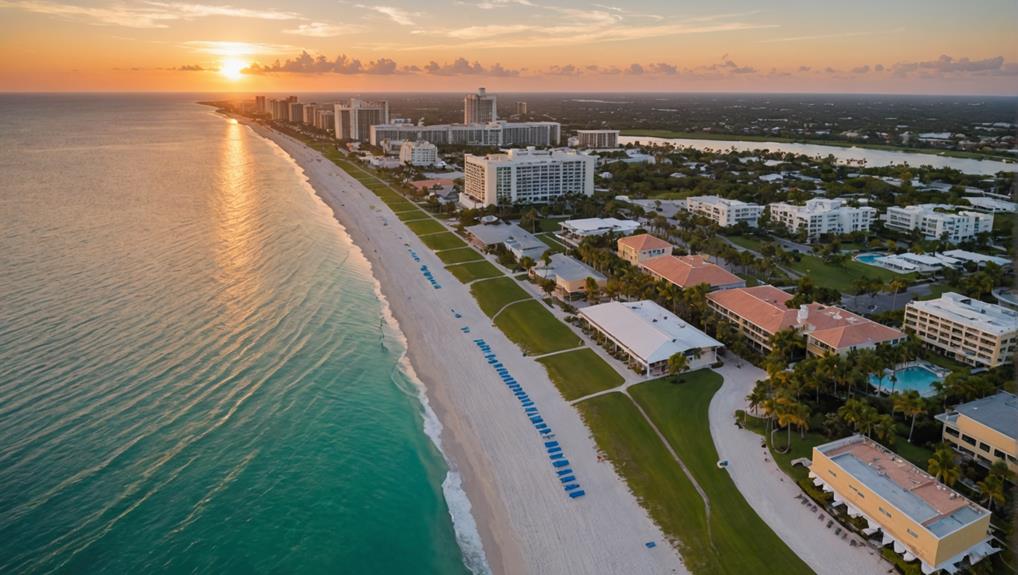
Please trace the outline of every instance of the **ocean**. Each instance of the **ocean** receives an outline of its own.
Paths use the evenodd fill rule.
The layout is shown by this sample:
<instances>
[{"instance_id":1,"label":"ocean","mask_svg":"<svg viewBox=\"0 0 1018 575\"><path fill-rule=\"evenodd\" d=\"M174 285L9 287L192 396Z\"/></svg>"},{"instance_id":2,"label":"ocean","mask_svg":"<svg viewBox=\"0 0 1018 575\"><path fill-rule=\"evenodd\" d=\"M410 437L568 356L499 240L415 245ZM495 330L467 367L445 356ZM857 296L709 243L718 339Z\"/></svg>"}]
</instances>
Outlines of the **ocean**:
<instances>
[{"instance_id":1,"label":"ocean","mask_svg":"<svg viewBox=\"0 0 1018 575\"><path fill-rule=\"evenodd\" d=\"M450 473L437 442L440 426L404 361L405 341L389 319L368 264L286 154L275 145L184 95L0 95L0 522L0 573L467 573L487 570L458 477Z\"/></svg>"}]
</instances>

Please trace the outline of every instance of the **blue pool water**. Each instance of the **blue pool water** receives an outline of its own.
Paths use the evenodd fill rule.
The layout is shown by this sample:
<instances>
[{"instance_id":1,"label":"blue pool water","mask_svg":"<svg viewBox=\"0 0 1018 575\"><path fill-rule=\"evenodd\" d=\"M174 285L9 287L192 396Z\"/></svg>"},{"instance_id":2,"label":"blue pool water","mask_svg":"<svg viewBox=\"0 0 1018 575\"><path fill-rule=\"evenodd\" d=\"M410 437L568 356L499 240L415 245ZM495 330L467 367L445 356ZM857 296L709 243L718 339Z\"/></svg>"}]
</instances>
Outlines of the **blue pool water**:
<instances>
[{"instance_id":1,"label":"blue pool water","mask_svg":"<svg viewBox=\"0 0 1018 575\"><path fill-rule=\"evenodd\" d=\"M874 265L874 261L878 258L882 257L886 254L880 253L866 253L864 254L860 254L855 257L856 260L870 265Z\"/></svg>"},{"instance_id":2,"label":"blue pool water","mask_svg":"<svg viewBox=\"0 0 1018 575\"><path fill-rule=\"evenodd\" d=\"M915 389L922 397L928 397L936 393L931 384L942 379L936 373L922 366L910 366L896 371L896 382L892 382L894 391L900 392ZM892 389L891 374L881 377L870 375L870 384L878 389L888 391Z\"/></svg>"}]
</instances>

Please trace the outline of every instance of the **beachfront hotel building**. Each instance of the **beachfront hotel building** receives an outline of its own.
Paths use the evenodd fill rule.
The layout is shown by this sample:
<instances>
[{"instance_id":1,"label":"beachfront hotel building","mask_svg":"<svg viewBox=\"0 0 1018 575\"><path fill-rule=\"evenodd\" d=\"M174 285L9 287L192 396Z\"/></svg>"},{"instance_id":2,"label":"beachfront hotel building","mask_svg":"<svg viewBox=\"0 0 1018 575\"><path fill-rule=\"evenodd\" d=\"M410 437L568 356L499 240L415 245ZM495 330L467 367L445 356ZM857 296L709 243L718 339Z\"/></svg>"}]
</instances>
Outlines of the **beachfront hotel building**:
<instances>
[{"instance_id":1,"label":"beachfront hotel building","mask_svg":"<svg viewBox=\"0 0 1018 575\"><path fill-rule=\"evenodd\" d=\"M991 368L1010 362L1018 345L1018 312L999 305L987 303L953 292L946 292L940 298L924 301L913 301L906 305L903 327L915 335L927 346L936 349L946 356L968 365Z\"/></svg>"},{"instance_id":2,"label":"beachfront hotel building","mask_svg":"<svg viewBox=\"0 0 1018 575\"><path fill-rule=\"evenodd\" d=\"M367 101L352 97L347 103L340 103L334 104L334 130L335 138L340 140L369 141L372 134L371 130L372 126L385 124L389 123L389 109L387 101Z\"/></svg>"},{"instance_id":3,"label":"beachfront hotel building","mask_svg":"<svg viewBox=\"0 0 1018 575\"><path fill-rule=\"evenodd\" d=\"M495 95L487 94L485 88L481 87L476 94L467 94L464 98L464 124L484 124L497 121L497 99Z\"/></svg>"},{"instance_id":4,"label":"beachfront hotel building","mask_svg":"<svg viewBox=\"0 0 1018 575\"><path fill-rule=\"evenodd\" d=\"M945 413L935 416L943 424L942 439L957 451L987 467L996 461L1005 461L1012 472L1018 474L1018 397L1006 391L1001 391L996 394L956 406Z\"/></svg>"},{"instance_id":5,"label":"beachfront hotel building","mask_svg":"<svg viewBox=\"0 0 1018 575\"><path fill-rule=\"evenodd\" d=\"M669 254L649 259L642 262L640 266L644 271L659 279L667 281L683 289L702 284L708 284L711 290L739 288L744 287L746 281L715 264L707 261L705 257L701 255L674 256Z\"/></svg>"},{"instance_id":6,"label":"beachfront hotel building","mask_svg":"<svg viewBox=\"0 0 1018 575\"><path fill-rule=\"evenodd\" d=\"M619 257L633 265L637 266L649 259L671 254L672 250L672 244L651 235L646 233L620 238L617 243L617 253Z\"/></svg>"},{"instance_id":7,"label":"beachfront hotel building","mask_svg":"<svg viewBox=\"0 0 1018 575\"><path fill-rule=\"evenodd\" d=\"M721 198L717 196L694 196L685 199L685 207L687 211L706 217L721 227L729 227L744 222L751 227L757 227L759 218L764 209L761 205L731 199Z\"/></svg>"},{"instance_id":8,"label":"beachfront hotel building","mask_svg":"<svg viewBox=\"0 0 1018 575\"><path fill-rule=\"evenodd\" d=\"M943 569L951 574L964 564L974 564L998 550L992 546L989 530L991 515L989 511L973 502L883 446L861 435L854 435L813 447L809 476L814 484L833 495L836 506L844 505L850 517L863 519L867 522L866 535L881 532L883 545L889 545L907 561L919 560L923 574L930 574Z\"/></svg>"},{"instance_id":9,"label":"beachfront hotel building","mask_svg":"<svg viewBox=\"0 0 1018 575\"><path fill-rule=\"evenodd\" d=\"M781 202L769 204L770 219L774 222L783 225L790 233L796 233L801 229L806 231L807 238L814 239L826 234L846 234L859 231L867 231L877 216L877 209L868 206L854 207L848 205L840 199L815 198L805 202L802 206Z\"/></svg>"},{"instance_id":10,"label":"beachfront hotel building","mask_svg":"<svg viewBox=\"0 0 1018 575\"><path fill-rule=\"evenodd\" d=\"M548 264L540 263L531 268L529 272L532 277L538 277L556 282L555 295L565 300L571 300L586 297L587 291L587 280L591 277L599 288L604 288L607 282L607 277L580 261L565 254L556 253L551 255Z\"/></svg>"},{"instance_id":11,"label":"beachfront hotel building","mask_svg":"<svg viewBox=\"0 0 1018 575\"><path fill-rule=\"evenodd\" d=\"M556 236L573 244L579 244L584 238L600 236L610 233L625 235L630 235L640 228L639 222L614 218L586 218L580 219L567 220L560 223L560 230Z\"/></svg>"},{"instance_id":12,"label":"beachfront hotel building","mask_svg":"<svg viewBox=\"0 0 1018 575\"><path fill-rule=\"evenodd\" d=\"M400 147L399 158L402 163L408 163L414 166L430 166L438 163L438 151L437 146L426 141L415 141L405 140Z\"/></svg>"},{"instance_id":13,"label":"beachfront hotel building","mask_svg":"<svg viewBox=\"0 0 1018 575\"><path fill-rule=\"evenodd\" d=\"M844 354L854 349L871 349L879 345L896 345L905 339L905 334L899 330L880 324L837 307L816 303L803 305L798 308L788 308L786 304L792 295L773 286L763 285L753 287L722 290L707 294L708 309L733 324L739 334L747 339L753 347L765 353L771 350L770 339L776 332L787 329L794 329L804 336L808 354L816 356L821 356L833 353Z\"/></svg>"},{"instance_id":14,"label":"beachfront hotel building","mask_svg":"<svg viewBox=\"0 0 1018 575\"><path fill-rule=\"evenodd\" d=\"M661 376L668 372L668 359L675 354L686 355L689 371L712 366L717 360L717 350L724 345L687 323L653 301L646 300L634 302L610 302L582 308L578 313L584 324L594 331L610 351L621 351L628 357L629 363L647 376Z\"/></svg>"},{"instance_id":15,"label":"beachfront hotel building","mask_svg":"<svg viewBox=\"0 0 1018 575\"><path fill-rule=\"evenodd\" d=\"M992 213L984 213L959 209L955 206L943 204L921 204L903 207L894 206L888 207L883 219L886 228L907 233L917 229L927 239L939 239L944 238L953 244L971 239L979 234L992 231L994 217Z\"/></svg>"},{"instance_id":16,"label":"beachfront hotel building","mask_svg":"<svg viewBox=\"0 0 1018 575\"><path fill-rule=\"evenodd\" d=\"M594 149L612 149L618 147L618 142L619 130L599 129L594 130L577 130L577 146L581 148Z\"/></svg>"},{"instance_id":17,"label":"beachfront hotel building","mask_svg":"<svg viewBox=\"0 0 1018 575\"><path fill-rule=\"evenodd\" d=\"M483 156L464 154L464 192L461 196L461 202L476 207L519 203L524 204L539 204L548 203L564 195L577 195L592 196L594 190L593 177L596 164L596 157L570 151L544 151L529 148L525 149L511 149L505 152Z\"/></svg>"},{"instance_id":18,"label":"beachfront hotel building","mask_svg":"<svg viewBox=\"0 0 1018 575\"><path fill-rule=\"evenodd\" d=\"M481 146L490 147L519 146L538 146L545 147L558 145L562 126L556 122L505 122L500 121L487 123L426 125L407 123L388 123L375 125L370 128L370 144L380 146L382 141L425 140L437 145Z\"/></svg>"}]
</instances>

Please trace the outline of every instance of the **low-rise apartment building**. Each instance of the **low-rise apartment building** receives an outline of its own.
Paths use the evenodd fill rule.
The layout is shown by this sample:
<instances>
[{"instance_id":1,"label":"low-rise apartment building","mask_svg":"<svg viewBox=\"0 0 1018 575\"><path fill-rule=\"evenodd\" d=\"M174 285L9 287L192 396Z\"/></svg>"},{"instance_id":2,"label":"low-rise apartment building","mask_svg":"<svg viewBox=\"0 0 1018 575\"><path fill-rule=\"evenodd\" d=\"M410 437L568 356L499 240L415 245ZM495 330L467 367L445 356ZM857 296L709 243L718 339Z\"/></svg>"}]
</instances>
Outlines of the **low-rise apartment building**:
<instances>
[{"instance_id":1,"label":"low-rise apartment building","mask_svg":"<svg viewBox=\"0 0 1018 575\"><path fill-rule=\"evenodd\" d=\"M943 423L942 439L958 451L986 466L992 465L995 461L1005 461L1012 472L1018 475L1018 397L1006 391L1002 391L993 395L955 406L952 410L935 417Z\"/></svg>"},{"instance_id":2,"label":"low-rise apartment building","mask_svg":"<svg viewBox=\"0 0 1018 575\"><path fill-rule=\"evenodd\" d=\"M614 218L586 218L567 220L560 223L560 231L557 236L573 244L577 244L585 238L599 236L609 233L615 233L626 235L634 233L640 226L639 222Z\"/></svg>"},{"instance_id":3,"label":"low-rise apartment building","mask_svg":"<svg viewBox=\"0 0 1018 575\"><path fill-rule=\"evenodd\" d=\"M400 147L399 158L402 163L408 163L414 166L431 166L438 163L438 150L435 145L423 140L415 141L405 140Z\"/></svg>"},{"instance_id":4,"label":"low-rise apartment building","mask_svg":"<svg viewBox=\"0 0 1018 575\"><path fill-rule=\"evenodd\" d=\"M1018 342L1018 312L999 305L986 303L954 292L947 292L937 299L911 302L906 306L903 326L928 346L936 349L948 357L969 365L992 368L1010 362Z\"/></svg>"},{"instance_id":5,"label":"low-rise apartment building","mask_svg":"<svg viewBox=\"0 0 1018 575\"><path fill-rule=\"evenodd\" d=\"M731 199L721 198L717 196L694 196L685 199L685 206L687 211L706 217L721 227L729 227L743 222L752 227L757 227L759 218L764 209L761 205Z\"/></svg>"},{"instance_id":6,"label":"low-rise apartment building","mask_svg":"<svg viewBox=\"0 0 1018 575\"><path fill-rule=\"evenodd\" d=\"M879 444L860 435L854 435L814 447L809 475L814 484L834 496L835 505L844 505L852 518L862 517L867 523L866 534L881 532L883 545L889 545L907 561L920 560L922 573L932 573L941 569L953 573L960 564L977 562L997 551L991 544L989 529L991 515L989 511L939 482L933 477Z\"/></svg>"},{"instance_id":7,"label":"low-rise apartment building","mask_svg":"<svg viewBox=\"0 0 1018 575\"><path fill-rule=\"evenodd\" d=\"M955 206L943 204L922 204L905 207L890 206L883 217L886 228L907 233L917 229L927 239L939 239L943 238L952 243L962 242L973 238L978 234L992 231L994 217L992 213L984 213L959 209Z\"/></svg>"},{"instance_id":8,"label":"low-rise apartment building","mask_svg":"<svg viewBox=\"0 0 1018 575\"><path fill-rule=\"evenodd\" d=\"M693 255L681 256L665 255L646 260L639 266L645 271L657 278L667 281L681 288L687 288L702 284L708 284L711 290L736 288L745 287L745 280L710 262L703 255Z\"/></svg>"},{"instance_id":9,"label":"low-rise apartment building","mask_svg":"<svg viewBox=\"0 0 1018 575\"><path fill-rule=\"evenodd\" d=\"M556 285L555 294L564 300L569 300L586 297L588 278L593 279L599 288L604 288L607 282L606 276L582 262L564 254L551 254L548 264L539 263L529 270L530 275L554 281Z\"/></svg>"},{"instance_id":10,"label":"low-rise apartment building","mask_svg":"<svg viewBox=\"0 0 1018 575\"><path fill-rule=\"evenodd\" d=\"M815 198L808 201L802 206L781 202L768 204L771 221L782 225L792 233L797 233L801 230L805 230L807 238L813 239L826 234L836 235L869 230L877 215L877 209L867 206L855 207L847 205L842 199Z\"/></svg>"},{"instance_id":11,"label":"low-rise apartment building","mask_svg":"<svg viewBox=\"0 0 1018 575\"><path fill-rule=\"evenodd\" d=\"M672 245L667 242L649 234L638 234L618 239L617 245L617 252L619 257L636 266L649 259L672 253Z\"/></svg>"}]
</instances>

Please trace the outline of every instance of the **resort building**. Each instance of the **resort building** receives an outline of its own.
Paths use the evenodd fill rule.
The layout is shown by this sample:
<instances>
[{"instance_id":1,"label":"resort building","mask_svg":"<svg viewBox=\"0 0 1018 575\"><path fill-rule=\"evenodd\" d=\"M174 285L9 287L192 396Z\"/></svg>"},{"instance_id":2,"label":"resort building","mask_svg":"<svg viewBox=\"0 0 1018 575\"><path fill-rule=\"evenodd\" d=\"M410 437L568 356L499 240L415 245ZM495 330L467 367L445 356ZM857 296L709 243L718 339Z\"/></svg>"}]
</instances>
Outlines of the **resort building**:
<instances>
[{"instance_id":1,"label":"resort building","mask_svg":"<svg viewBox=\"0 0 1018 575\"><path fill-rule=\"evenodd\" d=\"M497 121L497 100L496 96L487 94L485 88L481 87L476 94L469 94L464 97L464 124L484 124Z\"/></svg>"},{"instance_id":2,"label":"resort building","mask_svg":"<svg viewBox=\"0 0 1018 575\"><path fill-rule=\"evenodd\" d=\"M937 349L946 356L969 365L992 368L1010 362L1018 342L1018 312L999 305L986 303L954 292L946 292L938 299L923 301L912 301L906 305L903 327L915 335L929 347Z\"/></svg>"},{"instance_id":3,"label":"resort building","mask_svg":"<svg viewBox=\"0 0 1018 575\"><path fill-rule=\"evenodd\" d=\"M1012 472L1018 474L1018 397L1004 390L993 395L956 406L951 411L935 416L943 425L943 440L960 452L986 466L998 460L1005 461Z\"/></svg>"},{"instance_id":4,"label":"resort building","mask_svg":"<svg viewBox=\"0 0 1018 575\"><path fill-rule=\"evenodd\" d=\"M601 236L610 233L630 235L640 228L639 222L614 218L587 218L567 220L560 223L560 230L557 236L573 244L577 244L587 237Z\"/></svg>"},{"instance_id":5,"label":"resort building","mask_svg":"<svg viewBox=\"0 0 1018 575\"><path fill-rule=\"evenodd\" d=\"M513 123L500 121L487 123L422 125L409 123L389 123L372 126L370 130L370 144L379 146L381 141L425 140L438 145L481 146L490 147L529 146L554 146L559 145L561 126L558 122L517 122Z\"/></svg>"},{"instance_id":6,"label":"resort building","mask_svg":"<svg viewBox=\"0 0 1018 575\"><path fill-rule=\"evenodd\" d=\"M954 243L965 241L974 238L977 234L991 232L993 225L994 214L962 210L957 210L957 207L944 204L922 204L913 206L901 207L893 206L888 208L884 216L885 226L889 229L905 232L917 230L927 239L939 239L944 238L948 241Z\"/></svg>"},{"instance_id":7,"label":"resort building","mask_svg":"<svg viewBox=\"0 0 1018 575\"><path fill-rule=\"evenodd\" d=\"M594 149L610 149L618 147L618 142L619 130L613 130L604 129L600 130L577 130L577 146L581 148Z\"/></svg>"},{"instance_id":8,"label":"resort building","mask_svg":"<svg viewBox=\"0 0 1018 575\"><path fill-rule=\"evenodd\" d=\"M591 196L594 190L593 180L596 158L581 153L560 151L543 151L528 149L510 149L505 153L491 154L484 156L464 154L464 195L476 206L515 204L544 204L568 194Z\"/></svg>"},{"instance_id":9,"label":"resort building","mask_svg":"<svg viewBox=\"0 0 1018 575\"><path fill-rule=\"evenodd\" d=\"M873 259L873 263L899 273L929 273L942 270L945 266L953 267L961 263L957 260L933 254L933 255L909 253L903 253L878 257Z\"/></svg>"},{"instance_id":10,"label":"resort building","mask_svg":"<svg viewBox=\"0 0 1018 575\"><path fill-rule=\"evenodd\" d=\"M466 229L471 244L482 250L486 250L495 246L503 245L518 259L528 256L535 260L539 259L549 247L533 235L515 224L497 223L495 224L480 224L468 227Z\"/></svg>"},{"instance_id":11,"label":"resort building","mask_svg":"<svg viewBox=\"0 0 1018 575\"><path fill-rule=\"evenodd\" d=\"M653 258L671 254L672 248L671 244L654 236L646 233L620 238L617 243L617 252L618 256L633 265L638 266L645 261Z\"/></svg>"},{"instance_id":12,"label":"resort building","mask_svg":"<svg viewBox=\"0 0 1018 575\"><path fill-rule=\"evenodd\" d=\"M399 158L402 163L408 163L414 166L431 166L438 163L438 151L436 146L426 141L415 141L405 140L400 147Z\"/></svg>"},{"instance_id":13,"label":"resort building","mask_svg":"<svg viewBox=\"0 0 1018 575\"><path fill-rule=\"evenodd\" d=\"M562 299L569 300L582 298L586 296L588 278L592 278L600 288L604 288L607 282L607 277L580 261L564 254L551 254L548 264L539 263L529 270L531 276L555 281L556 286L555 294Z\"/></svg>"},{"instance_id":14,"label":"resort building","mask_svg":"<svg viewBox=\"0 0 1018 575\"><path fill-rule=\"evenodd\" d=\"M964 199L976 210L994 213L1014 213L1018 212L1018 203L992 197L980 196L969 196Z\"/></svg>"},{"instance_id":15,"label":"resort building","mask_svg":"<svg viewBox=\"0 0 1018 575\"><path fill-rule=\"evenodd\" d=\"M348 103L340 103L334 104L334 130L335 138L340 140L369 141L374 145L375 141L371 140L372 126L387 124L389 120L389 110L387 101L371 102L355 98L351 98Z\"/></svg>"},{"instance_id":16,"label":"resort building","mask_svg":"<svg viewBox=\"0 0 1018 575\"><path fill-rule=\"evenodd\" d=\"M579 317L604 340L610 350L624 352L631 364L648 376L659 376L668 373L668 359L679 352L687 357L689 371L708 367L717 361L716 350L724 345L690 325L653 301L646 300L634 302L612 302L586 307L579 311Z\"/></svg>"},{"instance_id":17,"label":"resort building","mask_svg":"<svg viewBox=\"0 0 1018 575\"><path fill-rule=\"evenodd\" d=\"M1012 259L996 256L992 256L964 250L956 249L943 251L939 255L947 257L961 263L970 262L974 263L980 267L982 267L989 263L993 263L1001 267L1011 267L1013 263Z\"/></svg>"},{"instance_id":18,"label":"resort building","mask_svg":"<svg viewBox=\"0 0 1018 575\"><path fill-rule=\"evenodd\" d=\"M883 545L893 544L893 549L907 561L918 560L925 575L942 569L953 574L962 563L974 564L998 550L990 544L990 512L939 482L933 477L879 444L859 434L813 447L809 476L813 483L834 496L835 505L844 505L851 518L863 517L868 526L863 533L871 534L881 532Z\"/></svg>"},{"instance_id":19,"label":"resort building","mask_svg":"<svg viewBox=\"0 0 1018 575\"><path fill-rule=\"evenodd\" d=\"M764 352L771 351L770 338L779 331L786 329L795 329L805 337L807 353L820 356L832 353L843 354L854 349L867 349L882 345L897 345L907 336L901 331L872 321L837 307L816 303L803 305L796 309L787 308L786 303L793 295L770 285L716 291L707 295L708 308L721 317L734 325L740 335L746 338L755 348Z\"/></svg>"},{"instance_id":20,"label":"resort building","mask_svg":"<svg viewBox=\"0 0 1018 575\"><path fill-rule=\"evenodd\" d=\"M729 227L744 222L752 227L757 227L759 218L763 211L763 206L732 199L721 198L717 196L694 196L686 199L685 207L687 211L706 217L721 227Z\"/></svg>"},{"instance_id":21,"label":"resort building","mask_svg":"<svg viewBox=\"0 0 1018 575\"><path fill-rule=\"evenodd\" d=\"M738 288L745 287L745 280L729 272L716 264L708 262L703 255L693 255L681 256L665 255L646 260L639 266L644 270L657 278L667 281L681 288L691 287L702 284L710 285L711 290Z\"/></svg>"},{"instance_id":22,"label":"resort building","mask_svg":"<svg viewBox=\"0 0 1018 575\"><path fill-rule=\"evenodd\" d=\"M869 230L872 223L876 218L877 210L869 206L855 207L849 206L841 199L815 198L807 201L803 207L783 202L768 204L771 221L782 225L792 233L797 233L801 229L806 231L807 238L813 239L826 234L843 234Z\"/></svg>"}]
</instances>

